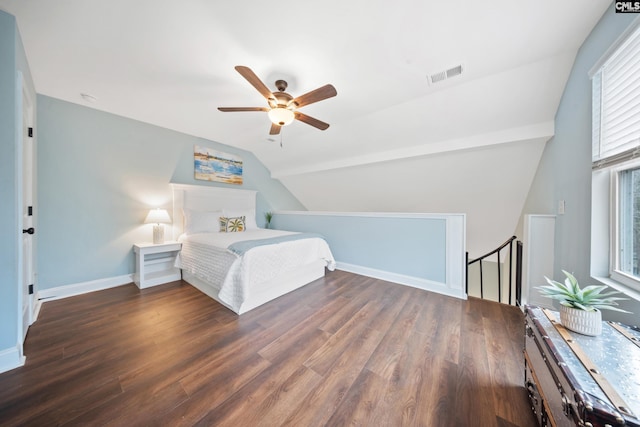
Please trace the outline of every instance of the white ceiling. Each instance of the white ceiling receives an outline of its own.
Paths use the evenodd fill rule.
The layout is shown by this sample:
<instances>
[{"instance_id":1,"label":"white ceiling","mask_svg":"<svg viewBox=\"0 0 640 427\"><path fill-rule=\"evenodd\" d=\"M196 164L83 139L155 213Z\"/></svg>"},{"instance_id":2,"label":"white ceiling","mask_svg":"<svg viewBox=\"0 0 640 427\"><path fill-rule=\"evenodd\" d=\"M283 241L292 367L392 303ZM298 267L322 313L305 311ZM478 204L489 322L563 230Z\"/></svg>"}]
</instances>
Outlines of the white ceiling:
<instances>
[{"instance_id":1,"label":"white ceiling","mask_svg":"<svg viewBox=\"0 0 640 427\"><path fill-rule=\"evenodd\" d=\"M504 177L525 198L544 142L553 134L553 118L577 50L611 2L607 0L464 0L457 3L431 0L367 1L362 0L313 2L248 0L241 2L201 0L170 1L26 0L0 0L0 9L15 15L38 93L84 105L252 151L308 208L325 210L378 210L443 211L452 206L483 222L487 214L464 202L465 188L447 183L451 201L436 206L418 201L434 199L433 185L444 183L433 167L434 161L452 175L465 173L460 161L464 151L494 150L501 162L530 149L526 176ZM267 106L261 95L233 69L235 65L247 65L274 91L274 81L281 77L289 82L288 92L296 96L331 82L336 87L338 96L303 108L302 112L331 124L324 132L297 121L283 129L281 137L268 135L270 125L265 112L221 113L217 106ZM497 244L513 232L524 199L508 200L516 217L493 226ZM407 184L387 172L401 164L415 169L420 180L411 182L413 193L392 191ZM368 176L385 176L383 203L372 203L360 195L370 193ZM464 67L463 75L431 86L426 76L460 64ZM492 196L495 178L485 179L479 162L471 181ZM98 99L88 104L79 94L89 93ZM485 244L470 242L483 251ZM504 149L511 143L519 149ZM334 191L325 195L324 187Z\"/></svg>"}]
</instances>

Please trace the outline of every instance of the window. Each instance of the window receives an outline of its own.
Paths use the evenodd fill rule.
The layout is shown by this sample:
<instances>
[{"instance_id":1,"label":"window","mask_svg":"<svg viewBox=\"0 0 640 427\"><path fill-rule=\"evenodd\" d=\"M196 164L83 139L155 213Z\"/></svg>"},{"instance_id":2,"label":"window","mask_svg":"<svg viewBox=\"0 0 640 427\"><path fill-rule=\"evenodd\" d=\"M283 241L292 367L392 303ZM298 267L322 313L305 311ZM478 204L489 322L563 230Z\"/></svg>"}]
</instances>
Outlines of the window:
<instances>
[{"instance_id":1,"label":"window","mask_svg":"<svg viewBox=\"0 0 640 427\"><path fill-rule=\"evenodd\" d=\"M640 265L640 161L632 161L612 170L612 223L612 252L611 256L612 266L610 273L612 278L629 286L640 288Z\"/></svg>"},{"instance_id":2,"label":"window","mask_svg":"<svg viewBox=\"0 0 640 427\"><path fill-rule=\"evenodd\" d=\"M592 148L593 160L598 167L627 160L640 155L640 29L636 29L603 63L592 76L593 136L593 143Z\"/></svg>"},{"instance_id":3,"label":"window","mask_svg":"<svg viewBox=\"0 0 640 427\"><path fill-rule=\"evenodd\" d=\"M593 178L594 188L602 173L608 174L610 182L607 198L599 201L608 204L609 214L601 212L600 217L608 217L609 253L608 276L612 279L640 291L640 27L635 27L621 38L591 72L592 81L593 135L592 142ZM598 252L597 248L592 247L592 252Z\"/></svg>"}]
</instances>

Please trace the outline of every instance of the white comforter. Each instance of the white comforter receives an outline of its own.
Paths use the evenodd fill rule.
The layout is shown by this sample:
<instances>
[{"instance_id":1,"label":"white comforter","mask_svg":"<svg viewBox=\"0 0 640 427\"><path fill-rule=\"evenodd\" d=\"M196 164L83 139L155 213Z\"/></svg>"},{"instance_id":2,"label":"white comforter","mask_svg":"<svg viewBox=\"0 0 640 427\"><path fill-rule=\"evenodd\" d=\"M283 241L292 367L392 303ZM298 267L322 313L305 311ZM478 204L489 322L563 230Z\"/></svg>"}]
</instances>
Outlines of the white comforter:
<instances>
[{"instance_id":1,"label":"white comforter","mask_svg":"<svg viewBox=\"0 0 640 427\"><path fill-rule=\"evenodd\" d=\"M252 248L241 257L227 250L228 246L238 241L262 239L296 233L277 230L258 229L235 233L207 233L184 235L179 238L183 247L176 260L176 266L219 288L218 298L237 312L245 300L254 292L259 292L262 284L280 275L296 269L298 267L322 259L330 270L335 269L335 261L326 241L320 238L301 239Z\"/></svg>"}]
</instances>

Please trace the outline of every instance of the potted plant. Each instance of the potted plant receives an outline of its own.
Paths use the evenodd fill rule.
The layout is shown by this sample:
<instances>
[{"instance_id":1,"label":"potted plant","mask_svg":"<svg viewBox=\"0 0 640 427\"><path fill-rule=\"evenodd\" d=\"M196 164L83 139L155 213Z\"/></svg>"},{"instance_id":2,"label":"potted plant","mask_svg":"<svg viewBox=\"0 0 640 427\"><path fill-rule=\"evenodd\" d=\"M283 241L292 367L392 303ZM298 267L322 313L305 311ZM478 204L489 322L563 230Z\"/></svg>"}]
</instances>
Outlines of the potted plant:
<instances>
[{"instance_id":1,"label":"potted plant","mask_svg":"<svg viewBox=\"0 0 640 427\"><path fill-rule=\"evenodd\" d=\"M628 299L620 297L614 297L618 292L614 291L603 293L607 285L592 285L581 289L576 278L571 273L562 270L566 277L564 284L544 277L549 285L538 287L542 295L560 301L560 316L561 322L566 328L585 335L597 336L602 332L602 323L601 310L606 309L620 312L630 313L617 307L617 301Z\"/></svg>"},{"instance_id":2,"label":"potted plant","mask_svg":"<svg viewBox=\"0 0 640 427\"><path fill-rule=\"evenodd\" d=\"M266 211L264 215L265 216L266 224L266 228L270 228L270 223L272 219L273 215L274 214L270 211Z\"/></svg>"}]
</instances>

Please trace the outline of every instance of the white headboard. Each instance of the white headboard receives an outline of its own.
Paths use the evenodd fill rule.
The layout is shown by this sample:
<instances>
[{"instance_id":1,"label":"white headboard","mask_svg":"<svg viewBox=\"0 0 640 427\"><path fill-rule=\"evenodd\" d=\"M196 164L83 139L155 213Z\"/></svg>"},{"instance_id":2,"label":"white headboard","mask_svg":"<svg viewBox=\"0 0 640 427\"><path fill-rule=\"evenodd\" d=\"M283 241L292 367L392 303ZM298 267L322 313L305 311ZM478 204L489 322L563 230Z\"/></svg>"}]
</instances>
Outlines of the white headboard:
<instances>
[{"instance_id":1,"label":"white headboard","mask_svg":"<svg viewBox=\"0 0 640 427\"><path fill-rule=\"evenodd\" d=\"M240 210L250 210L255 212L256 208L256 191L240 189L231 189L219 187L191 185L183 184L171 184L173 192L173 237L175 241L183 232L184 223L183 212L183 208L204 211L213 211L226 209L231 211Z\"/></svg>"}]
</instances>

